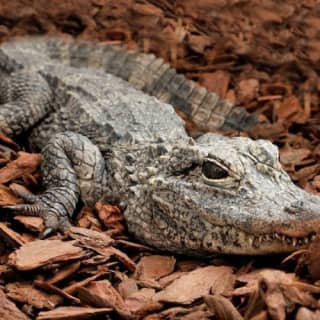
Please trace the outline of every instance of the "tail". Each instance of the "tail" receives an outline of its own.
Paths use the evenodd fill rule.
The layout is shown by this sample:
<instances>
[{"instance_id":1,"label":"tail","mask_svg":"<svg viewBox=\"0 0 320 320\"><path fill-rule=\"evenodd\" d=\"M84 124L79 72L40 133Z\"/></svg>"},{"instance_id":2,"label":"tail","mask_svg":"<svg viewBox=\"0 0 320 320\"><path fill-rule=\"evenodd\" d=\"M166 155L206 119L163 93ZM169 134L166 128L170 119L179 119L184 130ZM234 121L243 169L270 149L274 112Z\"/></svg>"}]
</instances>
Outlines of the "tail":
<instances>
[{"instance_id":1,"label":"tail","mask_svg":"<svg viewBox=\"0 0 320 320\"><path fill-rule=\"evenodd\" d=\"M199 129L214 130L212 129L231 130L247 130L257 124L257 119L255 115L250 114L242 107L235 106L229 101L220 99L216 94L208 91L194 82L185 78L182 74L177 74L176 70L172 68L160 58L158 58L151 54L140 53L126 50L120 47L91 42L59 38L33 37L23 41L28 41L41 43L40 47L45 48L50 58L75 67L85 67L96 68L119 77L127 81L134 87L148 94L156 97L163 102L169 103L182 112L196 124Z\"/></svg>"}]
</instances>

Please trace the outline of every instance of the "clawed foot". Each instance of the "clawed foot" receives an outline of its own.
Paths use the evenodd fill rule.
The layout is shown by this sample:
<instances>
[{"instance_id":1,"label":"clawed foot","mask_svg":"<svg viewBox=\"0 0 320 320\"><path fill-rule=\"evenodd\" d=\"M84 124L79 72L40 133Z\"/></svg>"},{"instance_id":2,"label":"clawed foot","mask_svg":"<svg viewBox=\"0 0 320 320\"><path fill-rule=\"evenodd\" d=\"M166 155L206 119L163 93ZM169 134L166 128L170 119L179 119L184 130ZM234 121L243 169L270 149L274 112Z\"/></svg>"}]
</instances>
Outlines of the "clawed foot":
<instances>
[{"instance_id":1,"label":"clawed foot","mask_svg":"<svg viewBox=\"0 0 320 320\"><path fill-rule=\"evenodd\" d=\"M60 212L52 205L51 205L47 198L45 200L43 195L38 196L20 191L21 190L15 190L13 191L27 203L25 204L21 204L5 206L2 208L8 209L8 210L22 215L29 216L41 217L44 221L45 229L40 236L41 239L45 238L57 231L64 231L72 226L69 220L67 212Z\"/></svg>"}]
</instances>

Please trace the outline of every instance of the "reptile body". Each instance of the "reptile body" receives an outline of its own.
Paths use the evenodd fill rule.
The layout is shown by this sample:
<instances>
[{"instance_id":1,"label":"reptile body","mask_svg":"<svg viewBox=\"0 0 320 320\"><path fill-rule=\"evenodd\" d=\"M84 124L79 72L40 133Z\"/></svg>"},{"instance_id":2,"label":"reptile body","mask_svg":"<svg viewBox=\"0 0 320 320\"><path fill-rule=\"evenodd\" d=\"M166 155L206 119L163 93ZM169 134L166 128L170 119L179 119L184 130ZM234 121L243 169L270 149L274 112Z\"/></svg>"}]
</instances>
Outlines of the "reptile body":
<instances>
[{"instance_id":1,"label":"reptile body","mask_svg":"<svg viewBox=\"0 0 320 320\"><path fill-rule=\"evenodd\" d=\"M43 217L48 230L66 229L80 199L90 207L101 199L117 204L123 209L129 231L141 241L163 250L194 255L205 255L216 252L238 254L261 254L287 252L306 246L313 238L320 221L320 199L296 187L281 167L277 147L264 140L255 141L244 137L229 138L216 134L208 133L195 140L187 135L183 122L175 113L172 105L182 111L200 126L212 129L245 129L255 125L255 118L240 107L235 107L175 72L171 67L152 55L131 52L118 48L91 43L39 37L4 43L0 48L0 103L0 128L11 137L28 131L30 146L42 149L43 157L42 168L43 184L46 190L42 195L27 196L29 204L13 206L15 210Z\"/></svg>"}]
</instances>

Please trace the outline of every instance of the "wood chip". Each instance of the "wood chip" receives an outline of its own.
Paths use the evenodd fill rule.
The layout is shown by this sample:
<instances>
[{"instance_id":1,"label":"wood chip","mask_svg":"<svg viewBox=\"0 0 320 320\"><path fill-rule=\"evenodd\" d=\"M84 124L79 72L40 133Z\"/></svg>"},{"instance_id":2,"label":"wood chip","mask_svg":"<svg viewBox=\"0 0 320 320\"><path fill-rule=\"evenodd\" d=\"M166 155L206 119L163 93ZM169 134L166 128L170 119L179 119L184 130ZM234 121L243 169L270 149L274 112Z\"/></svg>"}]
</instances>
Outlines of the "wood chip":
<instances>
[{"instance_id":1,"label":"wood chip","mask_svg":"<svg viewBox=\"0 0 320 320\"><path fill-rule=\"evenodd\" d=\"M54 274L52 278L48 279L47 278L47 283L52 284L56 284L62 281L71 276L79 269L81 265L80 261L76 261L76 262L70 264L63 267L63 269L59 270Z\"/></svg>"},{"instance_id":2,"label":"wood chip","mask_svg":"<svg viewBox=\"0 0 320 320\"><path fill-rule=\"evenodd\" d=\"M237 320L243 320L243 318L241 315L231 302L226 298L220 295L209 295L204 297L204 300L208 306L213 312L216 318L220 320L230 320L228 319Z\"/></svg>"},{"instance_id":3,"label":"wood chip","mask_svg":"<svg viewBox=\"0 0 320 320\"><path fill-rule=\"evenodd\" d=\"M53 263L74 260L82 258L85 256L85 251L80 248L75 246L76 241L47 240L38 240L25 244L15 251L9 256L9 264L13 266L19 270L31 270Z\"/></svg>"},{"instance_id":4,"label":"wood chip","mask_svg":"<svg viewBox=\"0 0 320 320\"><path fill-rule=\"evenodd\" d=\"M81 244L85 246L87 245L91 247L108 247L115 242L114 241L110 236L109 236L101 232L96 231L84 228L76 227L70 227L67 232L70 237L81 242Z\"/></svg>"},{"instance_id":5,"label":"wood chip","mask_svg":"<svg viewBox=\"0 0 320 320\"><path fill-rule=\"evenodd\" d=\"M219 70L212 73L205 73L201 76L200 80L200 84L205 87L206 87L208 91L216 93L219 97L224 98L225 98L228 88L230 80L230 74L224 71L220 70Z\"/></svg>"},{"instance_id":6,"label":"wood chip","mask_svg":"<svg viewBox=\"0 0 320 320\"><path fill-rule=\"evenodd\" d=\"M17 247L22 246L26 243L27 243L26 239L16 232L7 226L5 223L1 222L0 223L0 237L4 239L6 242L14 247Z\"/></svg>"},{"instance_id":7,"label":"wood chip","mask_svg":"<svg viewBox=\"0 0 320 320\"><path fill-rule=\"evenodd\" d=\"M167 275L173 272L175 265L176 259L172 256L167 256L154 255L150 256L146 256L142 257L137 265L136 270L134 276L135 278L140 280L155 279L155 280Z\"/></svg>"},{"instance_id":8,"label":"wood chip","mask_svg":"<svg viewBox=\"0 0 320 320\"><path fill-rule=\"evenodd\" d=\"M113 247L110 247L106 248L94 248L94 250L98 253L102 255L111 256L113 256L126 266L129 271L134 272L136 268L136 266L135 262L131 259L123 252Z\"/></svg>"},{"instance_id":9,"label":"wood chip","mask_svg":"<svg viewBox=\"0 0 320 320\"><path fill-rule=\"evenodd\" d=\"M300 307L296 315L296 320L319 320L320 318L320 310L312 311L304 307Z\"/></svg>"},{"instance_id":10,"label":"wood chip","mask_svg":"<svg viewBox=\"0 0 320 320\"><path fill-rule=\"evenodd\" d=\"M179 271L175 272L170 274L170 275L163 277L160 280L159 278L159 283L162 287L166 287L174 281L179 278L183 275L187 274L187 272Z\"/></svg>"},{"instance_id":11,"label":"wood chip","mask_svg":"<svg viewBox=\"0 0 320 320\"><path fill-rule=\"evenodd\" d=\"M283 102L278 109L275 110L276 115L278 120L280 123L285 121L289 119L294 115L300 112L304 112L301 106L299 101L296 96L291 96L287 98L283 101Z\"/></svg>"},{"instance_id":12,"label":"wood chip","mask_svg":"<svg viewBox=\"0 0 320 320\"><path fill-rule=\"evenodd\" d=\"M258 93L259 87L259 81L256 79L244 79L246 80L242 80L237 84L236 91L237 99L238 103L242 105L246 105L250 103L250 101L251 101L256 98Z\"/></svg>"},{"instance_id":13,"label":"wood chip","mask_svg":"<svg viewBox=\"0 0 320 320\"><path fill-rule=\"evenodd\" d=\"M91 282L88 286L78 288L77 293L78 291L78 296L82 302L82 303L96 307L110 307L114 309L122 318L128 319L132 317L130 312L125 305L124 301L119 293L111 284L108 280L103 280L99 281L95 281Z\"/></svg>"},{"instance_id":14,"label":"wood chip","mask_svg":"<svg viewBox=\"0 0 320 320\"><path fill-rule=\"evenodd\" d=\"M15 283L10 283L6 285L7 296L13 300L22 303L32 306L38 309L52 309L58 305L62 303L63 299L59 295L51 294L41 291L35 288L32 284L28 283L20 282L13 282Z\"/></svg>"},{"instance_id":15,"label":"wood chip","mask_svg":"<svg viewBox=\"0 0 320 320\"><path fill-rule=\"evenodd\" d=\"M102 230L102 225L94 213L92 209L87 207L83 207L79 213L76 217L76 224L78 227L85 228L93 230L100 231Z\"/></svg>"},{"instance_id":16,"label":"wood chip","mask_svg":"<svg viewBox=\"0 0 320 320\"><path fill-rule=\"evenodd\" d=\"M33 173L39 166L41 161L41 155L39 154L32 154L21 151L19 152L18 153L18 158L15 160L11 162L6 166L5 167L0 169L0 183L5 183L13 180L25 174Z\"/></svg>"},{"instance_id":17,"label":"wood chip","mask_svg":"<svg viewBox=\"0 0 320 320\"><path fill-rule=\"evenodd\" d=\"M145 307L147 306L155 304L159 308L161 308L162 304L156 301L155 300L155 290L150 288L144 288L134 293L125 299L125 304L126 306L131 312L136 313L140 310L147 308Z\"/></svg>"},{"instance_id":18,"label":"wood chip","mask_svg":"<svg viewBox=\"0 0 320 320\"><path fill-rule=\"evenodd\" d=\"M34 283L36 286L45 290L48 292L54 293L59 295L74 304L80 304L81 301L77 298L73 296L65 291L51 284L44 281L39 280L35 280Z\"/></svg>"},{"instance_id":19,"label":"wood chip","mask_svg":"<svg viewBox=\"0 0 320 320\"><path fill-rule=\"evenodd\" d=\"M115 206L105 203L101 202L97 202L96 206L95 207L98 213L99 218L103 225L109 228L110 229L115 229L119 233L123 232L124 228L123 221L124 223L124 218L123 214L117 206Z\"/></svg>"},{"instance_id":20,"label":"wood chip","mask_svg":"<svg viewBox=\"0 0 320 320\"><path fill-rule=\"evenodd\" d=\"M131 278L127 278L125 279L119 283L118 287L118 291L122 297L122 298L126 299L129 296L138 291L138 288L136 280Z\"/></svg>"},{"instance_id":21,"label":"wood chip","mask_svg":"<svg viewBox=\"0 0 320 320\"><path fill-rule=\"evenodd\" d=\"M30 318L16 307L16 306L12 301L8 300L6 296L2 290L0 288L0 319L3 320L13 320L11 319L20 320L30 320Z\"/></svg>"},{"instance_id":22,"label":"wood chip","mask_svg":"<svg viewBox=\"0 0 320 320\"><path fill-rule=\"evenodd\" d=\"M0 184L0 206L13 205L19 203L19 201L15 194L13 193L11 189L7 187L2 184Z\"/></svg>"},{"instance_id":23,"label":"wood chip","mask_svg":"<svg viewBox=\"0 0 320 320\"><path fill-rule=\"evenodd\" d=\"M14 220L18 221L31 231L33 231L39 233L43 232L45 229L44 222L43 224L43 219L39 217L21 216L16 216L15 215Z\"/></svg>"},{"instance_id":24,"label":"wood chip","mask_svg":"<svg viewBox=\"0 0 320 320\"><path fill-rule=\"evenodd\" d=\"M95 280L106 273L101 271L99 272L98 272L92 276L82 280L83 281L76 282L68 286L63 289L64 292L72 294L73 293L79 288L86 285Z\"/></svg>"},{"instance_id":25,"label":"wood chip","mask_svg":"<svg viewBox=\"0 0 320 320\"><path fill-rule=\"evenodd\" d=\"M232 268L224 266L219 267L211 266L207 266L209 267L199 268L184 275L183 275L168 286L163 290L157 293L155 297L155 301L184 304L189 304L205 295L208 295L210 291L216 293L223 293L233 288L234 278L232 272Z\"/></svg>"},{"instance_id":26,"label":"wood chip","mask_svg":"<svg viewBox=\"0 0 320 320\"><path fill-rule=\"evenodd\" d=\"M110 308L100 308L80 307L60 307L53 310L45 312L40 312L36 320L76 320L91 319L92 317L101 316L105 315L111 312L113 310Z\"/></svg>"},{"instance_id":27,"label":"wood chip","mask_svg":"<svg viewBox=\"0 0 320 320\"><path fill-rule=\"evenodd\" d=\"M19 149L19 145L17 143L7 136L2 132L0 130L0 140L1 142L14 148L15 149Z\"/></svg>"}]
</instances>

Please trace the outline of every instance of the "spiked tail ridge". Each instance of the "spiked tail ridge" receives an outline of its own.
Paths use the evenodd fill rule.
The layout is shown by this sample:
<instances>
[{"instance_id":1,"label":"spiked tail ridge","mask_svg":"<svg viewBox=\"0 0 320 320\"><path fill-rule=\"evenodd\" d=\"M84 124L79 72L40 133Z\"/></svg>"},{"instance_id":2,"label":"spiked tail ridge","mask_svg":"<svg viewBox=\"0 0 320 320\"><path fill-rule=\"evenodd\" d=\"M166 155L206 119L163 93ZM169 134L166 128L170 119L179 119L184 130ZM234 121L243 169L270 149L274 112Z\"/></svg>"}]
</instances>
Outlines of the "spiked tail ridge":
<instances>
[{"instance_id":1,"label":"spiked tail ridge","mask_svg":"<svg viewBox=\"0 0 320 320\"><path fill-rule=\"evenodd\" d=\"M211 130L219 129L224 130L246 130L253 127L257 124L257 120L256 116L248 113L245 108L233 105L231 102L221 99L214 93L208 91L191 80L186 79L184 75L180 74L162 59L156 57L152 54L139 53L115 46L102 44L86 41L76 41L68 39L38 37L38 41L44 44L39 46L45 49L50 58L54 59L75 67L85 67L96 68L119 77L127 81L135 88L155 97L164 102L170 103L177 109L181 111L195 123L200 129Z\"/></svg>"}]
</instances>

